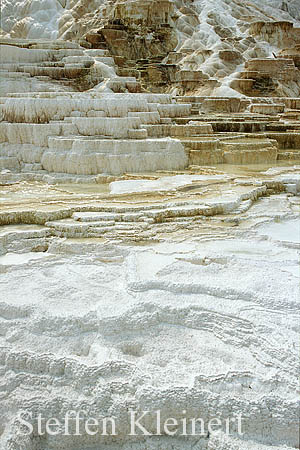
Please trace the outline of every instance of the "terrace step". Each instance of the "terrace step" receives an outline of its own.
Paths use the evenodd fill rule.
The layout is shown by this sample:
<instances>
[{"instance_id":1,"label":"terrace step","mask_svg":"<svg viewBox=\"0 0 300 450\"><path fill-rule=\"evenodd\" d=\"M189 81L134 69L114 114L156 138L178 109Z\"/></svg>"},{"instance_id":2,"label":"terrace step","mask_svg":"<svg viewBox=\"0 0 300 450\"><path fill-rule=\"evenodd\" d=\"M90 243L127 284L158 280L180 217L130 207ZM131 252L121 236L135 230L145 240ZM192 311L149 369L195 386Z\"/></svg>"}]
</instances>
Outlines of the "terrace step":
<instances>
[{"instance_id":1,"label":"terrace step","mask_svg":"<svg viewBox=\"0 0 300 450\"><path fill-rule=\"evenodd\" d=\"M145 125L144 128L147 129L148 135L150 137L174 137L187 136L185 137L191 136L195 136L199 134L212 134L213 131L211 125L206 123L196 123L198 124L176 125L170 125L166 124L156 125Z\"/></svg>"},{"instance_id":2,"label":"terrace step","mask_svg":"<svg viewBox=\"0 0 300 450\"><path fill-rule=\"evenodd\" d=\"M256 139L251 141L250 139L245 139L245 142L237 141L229 141L229 140L222 142L220 142L220 146L224 151L228 150L229 151L236 151L241 152L249 150L259 150L264 148L268 148L273 146L277 149L277 142L276 140L266 139L267 140Z\"/></svg>"},{"instance_id":3,"label":"terrace step","mask_svg":"<svg viewBox=\"0 0 300 450\"><path fill-rule=\"evenodd\" d=\"M261 148L263 149L247 150L240 151L234 150L228 150L224 151L224 162L227 164L254 164L269 163L273 163L277 160L278 152L277 148L272 146L273 147Z\"/></svg>"},{"instance_id":4,"label":"terrace step","mask_svg":"<svg viewBox=\"0 0 300 450\"><path fill-rule=\"evenodd\" d=\"M116 222L132 222L143 221L146 217L141 213L135 213L131 212L121 213L116 213L86 212L75 212L72 217L75 221L84 222L104 222L112 224Z\"/></svg>"},{"instance_id":5,"label":"terrace step","mask_svg":"<svg viewBox=\"0 0 300 450\"><path fill-rule=\"evenodd\" d=\"M278 160L300 160L300 149L287 149L283 151L282 150L278 152Z\"/></svg>"}]
</instances>

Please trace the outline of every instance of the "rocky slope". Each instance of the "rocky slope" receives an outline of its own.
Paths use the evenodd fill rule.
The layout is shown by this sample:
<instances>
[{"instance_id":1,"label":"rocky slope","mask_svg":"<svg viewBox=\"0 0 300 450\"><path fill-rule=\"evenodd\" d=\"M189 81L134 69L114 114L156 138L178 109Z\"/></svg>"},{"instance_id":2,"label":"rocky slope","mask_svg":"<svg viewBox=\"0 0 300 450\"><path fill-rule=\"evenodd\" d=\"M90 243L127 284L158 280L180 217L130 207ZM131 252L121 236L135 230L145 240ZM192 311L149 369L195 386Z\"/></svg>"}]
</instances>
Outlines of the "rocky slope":
<instances>
[{"instance_id":1,"label":"rocky slope","mask_svg":"<svg viewBox=\"0 0 300 450\"><path fill-rule=\"evenodd\" d=\"M11 0L3 0L1 7L2 14L1 25L3 36L15 38L39 38L75 40L86 47L105 48L115 57L120 73L132 74L142 78L144 86L153 90L166 91L182 94L189 92L221 96L254 95L261 91L264 95L297 96L300 91L299 65L300 25L299 0L282 1L278 0L252 0L246 3L242 1L182 0L158 2L154 0L141 1L75 0L52 0L15 2ZM263 59L271 58L265 69L247 67L247 61L257 58ZM282 67L273 69L274 57L282 57Z\"/></svg>"}]
</instances>

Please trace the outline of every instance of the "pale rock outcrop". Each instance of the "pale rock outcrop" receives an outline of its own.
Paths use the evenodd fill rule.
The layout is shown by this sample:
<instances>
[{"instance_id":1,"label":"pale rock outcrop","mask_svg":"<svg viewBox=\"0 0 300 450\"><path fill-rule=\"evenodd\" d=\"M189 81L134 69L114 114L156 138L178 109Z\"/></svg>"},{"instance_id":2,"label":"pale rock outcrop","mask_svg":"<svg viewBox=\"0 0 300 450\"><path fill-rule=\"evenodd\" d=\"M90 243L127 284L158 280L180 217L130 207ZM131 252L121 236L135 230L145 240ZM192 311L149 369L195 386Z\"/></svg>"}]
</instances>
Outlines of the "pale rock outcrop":
<instances>
[{"instance_id":1,"label":"pale rock outcrop","mask_svg":"<svg viewBox=\"0 0 300 450\"><path fill-rule=\"evenodd\" d=\"M67 149L64 144L64 139L52 141L50 148L45 151L41 159L42 168L50 172L60 172L72 174L81 174L90 175L102 173L117 175L128 172L138 173L146 171L153 172L160 170L175 170L184 168L188 164L188 159L181 143L172 139L158 140L153 139L141 140L107 140L93 139L92 141L79 139L74 139L72 143L68 140Z\"/></svg>"},{"instance_id":2,"label":"pale rock outcrop","mask_svg":"<svg viewBox=\"0 0 300 450\"><path fill-rule=\"evenodd\" d=\"M102 173L117 175L127 172L135 172L184 169L188 164L188 157L182 144L174 139L148 139L148 131L146 127L159 125L166 117L189 114L191 108L190 104L173 104L170 95L144 94L133 96L119 94L102 95L92 90L89 94L38 94L31 98L17 94L2 101L2 112L4 120L0 123L2 146L0 155L1 167L26 172L51 172L80 175L95 175ZM181 130L181 126L172 125L174 129Z\"/></svg>"}]
</instances>

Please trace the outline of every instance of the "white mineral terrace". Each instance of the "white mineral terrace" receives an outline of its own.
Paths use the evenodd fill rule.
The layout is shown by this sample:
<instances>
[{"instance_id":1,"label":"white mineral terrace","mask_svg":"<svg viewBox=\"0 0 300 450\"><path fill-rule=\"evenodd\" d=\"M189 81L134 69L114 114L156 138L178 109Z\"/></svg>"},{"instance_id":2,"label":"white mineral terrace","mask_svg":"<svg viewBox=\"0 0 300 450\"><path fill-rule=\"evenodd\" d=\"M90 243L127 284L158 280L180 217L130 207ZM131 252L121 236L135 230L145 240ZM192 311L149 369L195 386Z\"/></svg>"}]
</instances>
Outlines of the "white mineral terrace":
<instances>
[{"instance_id":1,"label":"white mineral terrace","mask_svg":"<svg viewBox=\"0 0 300 450\"><path fill-rule=\"evenodd\" d=\"M169 70L173 60L181 59L174 79L167 88L149 83L148 89L134 66L116 66L121 56L103 47L95 24L113 8L129 8L134 27L147 4L154 8L156 1L109 2L65 0L21 1L3 0L0 36L0 450L299 450L299 411L298 374L299 363L300 133L299 24L298 1L282 2L276 0L216 1L205 0L162 2L151 18L157 18L161 9L165 22L159 25L160 38L174 28L177 41L161 66ZM87 430L83 417L79 426L73 414L66 431L65 418L69 411L80 412L87 419L107 418L115 423L115 433ZM125 32L116 18L112 28L102 28L116 39L121 51L129 51L120 37ZM265 71L281 77L270 95ZM141 72L153 73L157 67L155 60L148 67L143 56ZM142 427L133 432L130 411L135 411ZM170 26L167 20L170 2L175 9ZM271 60L271 53L280 49L285 53ZM254 90L246 95L241 89L251 85ZM44 424L51 418L57 421L49 428ZM207 428L212 418L216 426ZM163 425L171 418L169 428Z\"/></svg>"},{"instance_id":2,"label":"white mineral terrace","mask_svg":"<svg viewBox=\"0 0 300 450\"><path fill-rule=\"evenodd\" d=\"M222 166L222 170L204 167L193 174L164 175L114 181L109 184L47 184L35 181L4 182L0 190L1 206L0 218L1 350L1 448L52 450L65 449L219 449L266 450L298 448L298 402L297 395L299 248L300 166L289 164L284 166ZM90 417L114 417L118 435L114 438L84 433L80 436L45 436L42 440L34 435L22 436L18 412L24 410L62 419L67 410L85 410ZM128 407L138 412L151 411L142 422L150 434L156 435L155 411L160 410L162 420L201 417L206 422L211 417L234 417L242 413L243 437L233 425L230 437L223 430L202 436L129 436ZM36 423L33 418L30 422L37 432Z\"/></svg>"}]
</instances>

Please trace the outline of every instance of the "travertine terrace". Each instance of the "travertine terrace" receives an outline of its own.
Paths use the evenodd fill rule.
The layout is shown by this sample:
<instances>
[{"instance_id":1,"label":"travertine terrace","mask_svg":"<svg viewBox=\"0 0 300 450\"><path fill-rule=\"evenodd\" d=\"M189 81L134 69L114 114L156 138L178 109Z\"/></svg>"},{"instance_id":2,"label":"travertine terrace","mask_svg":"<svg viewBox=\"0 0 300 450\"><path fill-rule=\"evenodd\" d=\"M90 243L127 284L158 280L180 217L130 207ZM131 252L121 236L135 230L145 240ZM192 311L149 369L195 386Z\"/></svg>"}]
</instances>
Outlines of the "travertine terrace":
<instances>
[{"instance_id":1,"label":"travertine terrace","mask_svg":"<svg viewBox=\"0 0 300 450\"><path fill-rule=\"evenodd\" d=\"M299 348L299 294L300 90L300 0L209 1L102 0L1 0L0 60L0 449L8 450L288 450L299 448L297 380ZM38 415L63 421L67 411L83 411L86 417L114 418L116 425L116 436L89 433L70 419L69 435L59 424L55 433L39 434ZM161 423L171 417L178 422L201 418L205 424L213 417L221 421L213 431L197 425L196 434L167 433L163 427L158 431L156 411L160 411ZM148 412L141 422L149 434L130 435L129 411ZM25 432L22 417L26 417L33 431ZM229 431L224 419L233 419ZM242 417L242 430L234 419Z\"/></svg>"}]
</instances>

